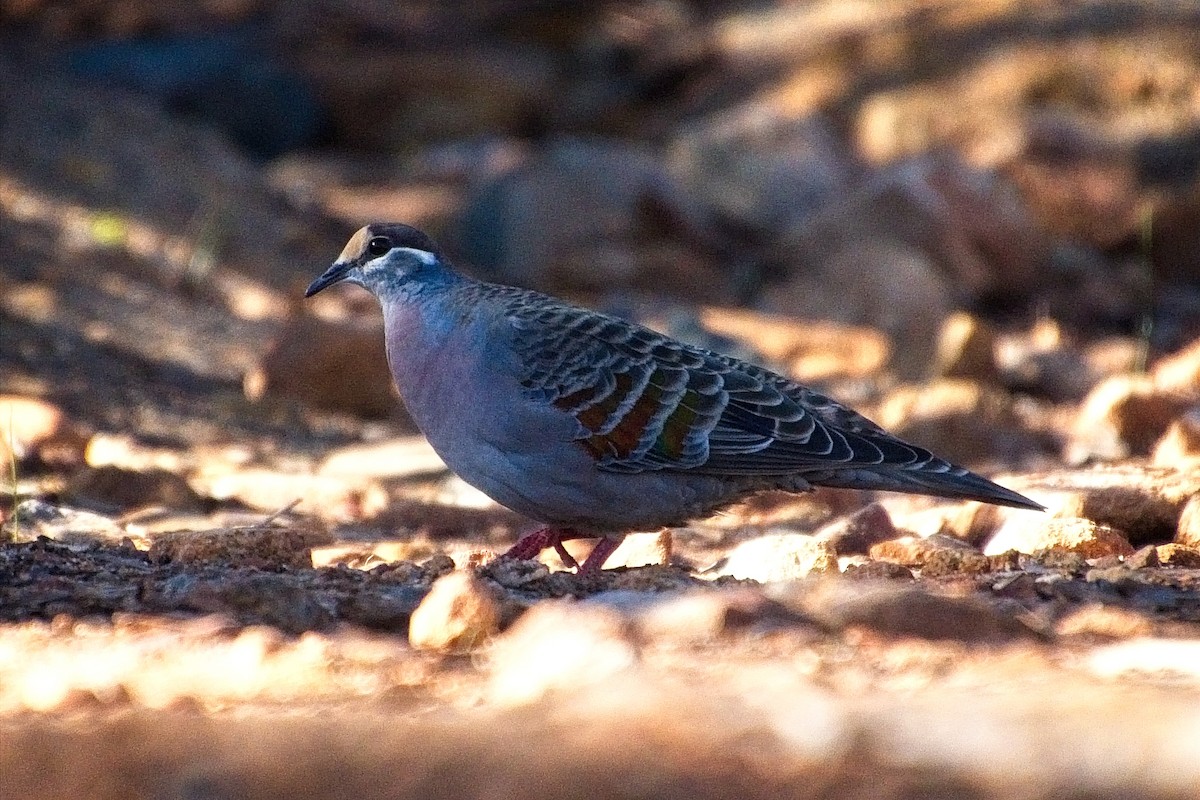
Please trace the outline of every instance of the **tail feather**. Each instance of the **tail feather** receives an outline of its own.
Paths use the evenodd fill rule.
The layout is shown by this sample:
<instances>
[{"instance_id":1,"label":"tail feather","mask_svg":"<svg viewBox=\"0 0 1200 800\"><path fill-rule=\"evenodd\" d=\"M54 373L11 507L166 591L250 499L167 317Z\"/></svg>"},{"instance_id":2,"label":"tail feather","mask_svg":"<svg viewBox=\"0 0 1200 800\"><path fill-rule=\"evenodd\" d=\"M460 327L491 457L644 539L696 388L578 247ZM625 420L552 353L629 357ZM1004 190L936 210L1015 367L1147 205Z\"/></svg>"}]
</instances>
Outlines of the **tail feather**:
<instances>
[{"instance_id":1,"label":"tail feather","mask_svg":"<svg viewBox=\"0 0 1200 800\"><path fill-rule=\"evenodd\" d=\"M924 471L855 469L835 471L805 476L811 484L842 488L883 490L922 494L952 499L971 500L1023 509L1045 511L1044 506L1018 493L962 468L954 467L945 472Z\"/></svg>"}]
</instances>

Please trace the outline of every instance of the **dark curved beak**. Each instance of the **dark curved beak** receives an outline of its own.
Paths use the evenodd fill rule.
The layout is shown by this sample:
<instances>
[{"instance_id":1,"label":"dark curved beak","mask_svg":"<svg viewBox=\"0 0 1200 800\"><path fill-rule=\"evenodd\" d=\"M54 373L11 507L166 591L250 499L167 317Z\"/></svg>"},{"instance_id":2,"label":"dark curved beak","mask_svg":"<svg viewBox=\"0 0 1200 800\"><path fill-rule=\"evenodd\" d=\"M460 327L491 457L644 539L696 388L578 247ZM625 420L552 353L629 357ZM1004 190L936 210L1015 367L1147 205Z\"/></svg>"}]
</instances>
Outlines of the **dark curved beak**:
<instances>
[{"instance_id":1,"label":"dark curved beak","mask_svg":"<svg viewBox=\"0 0 1200 800\"><path fill-rule=\"evenodd\" d=\"M351 262L337 262L332 265L321 275L311 283L305 292L305 298L311 297L329 286L339 282L346 277L347 273L354 264Z\"/></svg>"}]
</instances>

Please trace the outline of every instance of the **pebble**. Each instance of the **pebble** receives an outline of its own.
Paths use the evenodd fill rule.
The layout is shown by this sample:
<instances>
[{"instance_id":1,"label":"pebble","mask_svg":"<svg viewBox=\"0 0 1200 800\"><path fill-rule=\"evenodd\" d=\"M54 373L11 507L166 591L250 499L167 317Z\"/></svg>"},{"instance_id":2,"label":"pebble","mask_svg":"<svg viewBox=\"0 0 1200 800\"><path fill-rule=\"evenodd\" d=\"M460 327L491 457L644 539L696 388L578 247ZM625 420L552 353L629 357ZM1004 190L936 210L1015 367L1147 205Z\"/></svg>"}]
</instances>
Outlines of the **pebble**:
<instances>
[{"instance_id":1,"label":"pebble","mask_svg":"<svg viewBox=\"0 0 1200 800\"><path fill-rule=\"evenodd\" d=\"M428 594L412 614L409 626L409 642L415 649L445 652L466 652L476 649L498 633L502 614L501 604L495 592L471 570L457 570L439 578L433 584Z\"/></svg>"},{"instance_id":2,"label":"pebble","mask_svg":"<svg viewBox=\"0 0 1200 800\"><path fill-rule=\"evenodd\" d=\"M1029 554L1047 550L1057 550L1075 553L1086 559L1099 558L1110 555L1132 555L1134 551L1124 533L1112 527L1079 517L1047 519L1035 524L1012 520L1005 524L988 542L984 550L985 555L996 555L1011 550Z\"/></svg>"},{"instance_id":3,"label":"pebble","mask_svg":"<svg viewBox=\"0 0 1200 800\"><path fill-rule=\"evenodd\" d=\"M738 544L729 554L724 565L717 574L742 579L750 579L765 583L792 580L803 578L813 572L824 573L838 571L838 554L830 543L810 535L795 533L770 533Z\"/></svg>"}]
</instances>

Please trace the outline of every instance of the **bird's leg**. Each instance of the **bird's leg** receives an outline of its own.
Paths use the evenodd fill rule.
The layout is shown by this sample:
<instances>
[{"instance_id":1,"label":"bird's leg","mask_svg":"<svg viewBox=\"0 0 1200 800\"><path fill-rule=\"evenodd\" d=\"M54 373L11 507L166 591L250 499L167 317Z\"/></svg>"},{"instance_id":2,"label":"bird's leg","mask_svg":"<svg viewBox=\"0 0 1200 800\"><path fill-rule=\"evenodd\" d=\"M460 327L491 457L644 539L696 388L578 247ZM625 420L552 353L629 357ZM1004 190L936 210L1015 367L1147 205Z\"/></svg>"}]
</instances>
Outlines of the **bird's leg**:
<instances>
[{"instance_id":1,"label":"bird's leg","mask_svg":"<svg viewBox=\"0 0 1200 800\"><path fill-rule=\"evenodd\" d=\"M523 560L535 559L541 551L549 547L553 547L566 566L580 570L580 565L564 548L562 542L568 540L580 538L589 538L587 534L568 528L563 529L550 527L546 527L532 532L521 537L502 557Z\"/></svg>"},{"instance_id":2,"label":"bird's leg","mask_svg":"<svg viewBox=\"0 0 1200 800\"><path fill-rule=\"evenodd\" d=\"M604 563L620 545L623 541L624 535L607 536L600 539L582 564L576 571L580 574L599 572L602 568Z\"/></svg>"}]
</instances>

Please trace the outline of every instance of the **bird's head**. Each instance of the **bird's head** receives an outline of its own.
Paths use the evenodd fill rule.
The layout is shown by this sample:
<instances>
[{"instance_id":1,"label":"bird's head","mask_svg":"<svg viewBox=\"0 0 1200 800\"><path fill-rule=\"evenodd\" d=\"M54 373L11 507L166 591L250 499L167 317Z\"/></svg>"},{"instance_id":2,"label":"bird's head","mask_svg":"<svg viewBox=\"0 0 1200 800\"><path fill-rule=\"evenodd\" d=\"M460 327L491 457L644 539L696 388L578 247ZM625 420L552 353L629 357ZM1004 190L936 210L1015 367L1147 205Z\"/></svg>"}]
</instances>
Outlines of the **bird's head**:
<instances>
[{"instance_id":1,"label":"bird's head","mask_svg":"<svg viewBox=\"0 0 1200 800\"><path fill-rule=\"evenodd\" d=\"M347 282L366 288L380 298L393 294L402 287L419 280L430 280L446 274L446 269L441 251L431 238L415 228L397 223L373 223L358 230L351 238L335 262L306 289L305 297L310 297L336 283Z\"/></svg>"}]
</instances>

